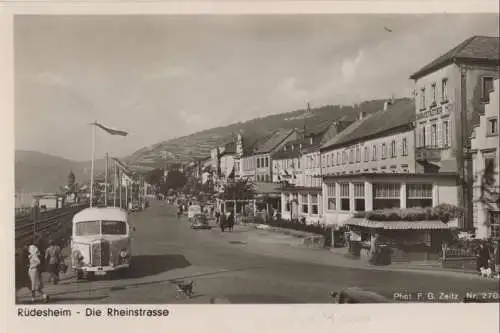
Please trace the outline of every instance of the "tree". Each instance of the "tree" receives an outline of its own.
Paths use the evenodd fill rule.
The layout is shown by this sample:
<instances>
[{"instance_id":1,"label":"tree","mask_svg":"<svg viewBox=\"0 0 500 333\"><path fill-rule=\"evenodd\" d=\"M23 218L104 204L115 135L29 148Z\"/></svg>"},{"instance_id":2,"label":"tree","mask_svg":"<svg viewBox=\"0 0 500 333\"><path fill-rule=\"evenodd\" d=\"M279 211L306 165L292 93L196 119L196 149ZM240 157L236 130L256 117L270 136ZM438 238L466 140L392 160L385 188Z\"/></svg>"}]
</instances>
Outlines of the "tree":
<instances>
[{"instance_id":1,"label":"tree","mask_svg":"<svg viewBox=\"0 0 500 333\"><path fill-rule=\"evenodd\" d=\"M225 187L223 194L223 198L227 200L249 200L254 198L255 192L254 184L249 181L245 179L239 179L228 183Z\"/></svg>"},{"instance_id":2,"label":"tree","mask_svg":"<svg viewBox=\"0 0 500 333\"><path fill-rule=\"evenodd\" d=\"M71 193L75 193L75 184L76 178L71 169L68 176L68 192Z\"/></svg>"},{"instance_id":3,"label":"tree","mask_svg":"<svg viewBox=\"0 0 500 333\"><path fill-rule=\"evenodd\" d=\"M159 186L163 181L163 175L164 173L162 169L155 169L151 171L150 171L146 174L145 179L149 184L153 185L157 185Z\"/></svg>"},{"instance_id":4,"label":"tree","mask_svg":"<svg viewBox=\"0 0 500 333\"><path fill-rule=\"evenodd\" d=\"M166 193L167 192L169 188L176 189L182 188L182 187L186 185L187 180L184 174L176 170L173 170L168 172L164 186L164 192L162 189L162 193Z\"/></svg>"},{"instance_id":5,"label":"tree","mask_svg":"<svg viewBox=\"0 0 500 333\"><path fill-rule=\"evenodd\" d=\"M480 195L478 201L482 203L489 208L491 208L496 204L500 204L500 196L498 184L496 187L496 179L495 163L486 163L485 167L482 173L476 176L480 181Z\"/></svg>"}]
</instances>

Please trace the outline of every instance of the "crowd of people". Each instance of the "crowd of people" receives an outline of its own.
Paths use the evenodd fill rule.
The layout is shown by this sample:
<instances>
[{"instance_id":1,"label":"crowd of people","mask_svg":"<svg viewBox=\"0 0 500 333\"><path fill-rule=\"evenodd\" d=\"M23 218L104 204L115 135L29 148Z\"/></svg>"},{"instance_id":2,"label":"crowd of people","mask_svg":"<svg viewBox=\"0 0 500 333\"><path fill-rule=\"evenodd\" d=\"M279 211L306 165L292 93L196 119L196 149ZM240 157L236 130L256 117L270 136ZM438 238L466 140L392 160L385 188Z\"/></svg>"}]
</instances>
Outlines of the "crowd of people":
<instances>
[{"instance_id":1,"label":"crowd of people","mask_svg":"<svg viewBox=\"0 0 500 333\"><path fill-rule=\"evenodd\" d=\"M44 291L43 273L47 272L49 276L48 282L57 285L59 281L61 273L67 270L64 258L62 254L61 245L56 242L54 238L48 238L47 235L39 235L31 242L24 246L21 253L22 265L22 276L19 277L23 284L31 290L31 301L35 303L39 295L43 301L48 301L48 296Z\"/></svg>"}]
</instances>

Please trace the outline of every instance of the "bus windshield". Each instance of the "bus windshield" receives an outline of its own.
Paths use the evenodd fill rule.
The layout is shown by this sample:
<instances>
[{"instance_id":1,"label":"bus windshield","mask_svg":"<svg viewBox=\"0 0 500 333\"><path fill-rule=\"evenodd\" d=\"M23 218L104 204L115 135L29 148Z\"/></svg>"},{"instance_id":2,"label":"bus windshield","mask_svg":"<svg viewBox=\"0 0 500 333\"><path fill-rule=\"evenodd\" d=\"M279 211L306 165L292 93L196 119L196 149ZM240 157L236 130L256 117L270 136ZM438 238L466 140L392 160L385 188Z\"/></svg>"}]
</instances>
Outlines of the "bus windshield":
<instances>
[{"instance_id":1,"label":"bus windshield","mask_svg":"<svg viewBox=\"0 0 500 333\"><path fill-rule=\"evenodd\" d=\"M75 224L75 236L95 236L100 234L100 221L86 221L84 222L79 222Z\"/></svg>"},{"instance_id":2,"label":"bus windshield","mask_svg":"<svg viewBox=\"0 0 500 333\"><path fill-rule=\"evenodd\" d=\"M122 221L106 221L91 221L79 222L75 224L75 236L87 236L110 235L127 235L127 226L126 222Z\"/></svg>"},{"instance_id":3,"label":"bus windshield","mask_svg":"<svg viewBox=\"0 0 500 333\"><path fill-rule=\"evenodd\" d=\"M102 221L102 234L105 235L125 235L127 232L127 226L125 222L123 221Z\"/></svg>"}]
</instances>

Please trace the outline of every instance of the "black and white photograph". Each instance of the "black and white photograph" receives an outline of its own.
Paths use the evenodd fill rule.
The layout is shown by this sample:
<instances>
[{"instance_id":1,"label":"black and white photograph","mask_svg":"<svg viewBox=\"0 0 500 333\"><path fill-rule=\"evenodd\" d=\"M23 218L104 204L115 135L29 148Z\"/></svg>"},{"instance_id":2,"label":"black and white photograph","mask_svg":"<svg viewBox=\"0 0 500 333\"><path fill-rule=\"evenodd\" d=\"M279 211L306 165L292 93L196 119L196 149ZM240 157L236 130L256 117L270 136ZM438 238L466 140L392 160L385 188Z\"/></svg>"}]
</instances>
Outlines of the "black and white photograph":
<instances>
[{"instance_id":1,"label":"black and white photograph","mask_svg":"<svg viewBox=\"0 0 500 333\"><path fill-rule=\"evenodd\" d=\"M500 85L499 13L397 14L331 14L175 15L14 15L13 26L15 221L3 221L15 236L13 303L26 309L38 306L125 304L193 305L248 304L499 303L500 263L499 93Z\"/></svg>"}]
</instances>

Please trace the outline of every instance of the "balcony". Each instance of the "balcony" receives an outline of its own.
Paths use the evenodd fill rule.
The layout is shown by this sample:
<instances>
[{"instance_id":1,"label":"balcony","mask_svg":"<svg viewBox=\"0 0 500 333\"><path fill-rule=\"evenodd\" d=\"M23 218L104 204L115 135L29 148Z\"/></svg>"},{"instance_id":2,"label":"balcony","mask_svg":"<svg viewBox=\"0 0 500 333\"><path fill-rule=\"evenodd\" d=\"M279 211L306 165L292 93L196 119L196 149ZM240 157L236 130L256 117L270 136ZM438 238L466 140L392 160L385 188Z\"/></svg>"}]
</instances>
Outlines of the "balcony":
<instances>
[{"instance_id":1,"label":"balcony","mask_svg":"<svg viewBox=\"0 0 500 333\"><path fill-rule=\"evenodd\" d=\"M440 148L422 147L424 148L416 148L415 157L417 161L421 161L438 162L442 160L441 152L444 150Z\"/></svg>"}]
</instances>

